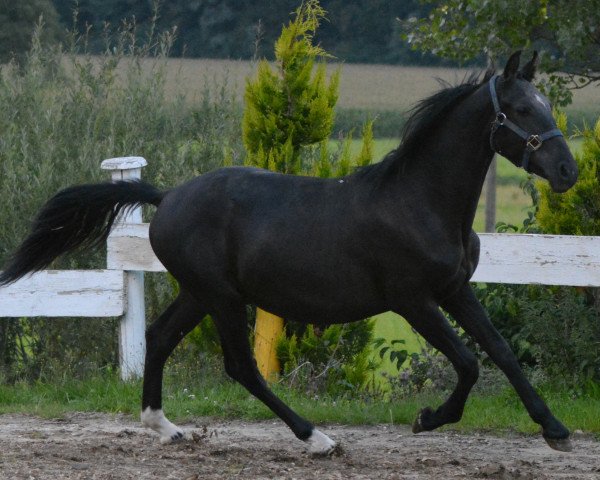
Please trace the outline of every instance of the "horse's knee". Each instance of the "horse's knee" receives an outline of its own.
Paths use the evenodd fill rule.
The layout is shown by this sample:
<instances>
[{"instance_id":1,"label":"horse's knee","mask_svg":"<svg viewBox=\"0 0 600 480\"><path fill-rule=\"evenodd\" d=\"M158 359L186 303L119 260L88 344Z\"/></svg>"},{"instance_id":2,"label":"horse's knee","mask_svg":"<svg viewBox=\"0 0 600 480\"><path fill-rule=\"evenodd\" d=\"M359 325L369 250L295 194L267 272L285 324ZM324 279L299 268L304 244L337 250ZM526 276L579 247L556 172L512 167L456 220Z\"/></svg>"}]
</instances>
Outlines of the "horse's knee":
<instances>
[{"instance_id":1,"label":"horse's knee","mask_svg":"<svg viewBox=\"0 0 600 480\"><path fill-rule=\"evenodd\" d=\"M224 369L226 374L232 379L236 381L239 381L240 375L239 369L236 367L234 363L225 358L224 365Z\"/></svg>"},{"instance_id":2,"label":"horse's knee","mask_svg":"<svg viewBox=\"0 0 600 480\"><path fill-rule=\"evenodd\" d=\"M227 359L225 361L225 371L230 378L244 384L249 376L251 366L246 365L242 365L237 362L231 361Z\"/></svg>"}]
</instances>

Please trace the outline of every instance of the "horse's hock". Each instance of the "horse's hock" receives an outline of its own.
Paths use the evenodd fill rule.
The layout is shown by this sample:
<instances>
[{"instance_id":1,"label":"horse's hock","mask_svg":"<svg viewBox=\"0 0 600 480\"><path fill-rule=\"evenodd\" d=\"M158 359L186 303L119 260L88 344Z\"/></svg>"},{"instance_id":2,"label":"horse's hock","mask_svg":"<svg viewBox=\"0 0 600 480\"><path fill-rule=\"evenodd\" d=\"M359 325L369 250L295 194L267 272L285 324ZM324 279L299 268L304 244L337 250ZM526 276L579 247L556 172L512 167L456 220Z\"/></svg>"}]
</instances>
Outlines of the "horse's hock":
<instances>
[{"instance_id":1,"label":"horse's hock","mask_svg":"<svg viewBox=\"0 0 600 480\"><path fill-rule=\"evenodd\" d=\"M0 317L122 317L120 331L120 362L122 379L142 376L145 350L144 271L161 272L166 271L151 249L148 238L148 224L142 223L141 208L137 207L128 212L113 229L107 241L107 268L103 270L42 271L28 276L8 286L0 287ZM517 234L480 234L481 244L480 262L471 281L477 282L586 286L600 287L600 237ZM112 180L133 180L141 178L142 168L148 164L143 157L122 157L102 161L101 168L110 172Z\"/></svg>"}]
</instances>

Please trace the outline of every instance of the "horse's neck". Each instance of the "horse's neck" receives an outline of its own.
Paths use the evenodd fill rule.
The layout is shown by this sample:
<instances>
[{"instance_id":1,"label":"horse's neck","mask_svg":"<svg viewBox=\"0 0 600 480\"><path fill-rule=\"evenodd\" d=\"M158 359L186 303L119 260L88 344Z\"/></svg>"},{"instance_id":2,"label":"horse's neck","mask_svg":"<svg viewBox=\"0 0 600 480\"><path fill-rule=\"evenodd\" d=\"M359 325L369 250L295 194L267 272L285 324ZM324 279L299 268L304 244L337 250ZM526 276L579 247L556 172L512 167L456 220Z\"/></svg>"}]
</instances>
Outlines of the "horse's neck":
<instances>
[{"instance_id":1,"label":"horse's neck","mask_svg":"<svg viewBox=\"0 0 600 480\"><path fill-rule=\"evenodd\" d=\"M489 143L489 126L493 111L486 92L479 89L467 98L451 112L441 126L436 129L429 141L417 154L410 173L410 180L419 184L419 188L426 192L427 205L449 229L459 228L464 235L470 232L486 174L493 156Z\"/></svg>"}]
</instances>

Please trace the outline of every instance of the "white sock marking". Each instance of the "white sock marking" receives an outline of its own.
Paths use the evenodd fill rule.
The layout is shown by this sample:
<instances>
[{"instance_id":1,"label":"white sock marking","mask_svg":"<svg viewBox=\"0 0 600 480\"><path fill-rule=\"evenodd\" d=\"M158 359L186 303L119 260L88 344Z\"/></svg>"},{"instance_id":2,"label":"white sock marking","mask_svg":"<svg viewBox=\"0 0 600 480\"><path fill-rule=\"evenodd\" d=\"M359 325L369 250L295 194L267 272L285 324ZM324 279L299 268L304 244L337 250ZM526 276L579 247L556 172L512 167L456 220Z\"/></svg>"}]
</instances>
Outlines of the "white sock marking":
<instances>
[{"instance_id":1,"label":"white sock marking","mask_svg":"<svg viewBox=\"0 0 600 480\"><path fill-rule=\"evenodd\" d=\"M160 442L163 444L168 444L183 438L184 432L179 428L168 420L161 409L154 410L148 407L141 413L141 420L143 425L156 431L160 436Z\"/></svg>"},{"instance_id":2,"label":"white sock marking","mask_svg":"<svg viewBox=\"0 0 600 480\"><path fill-rule=\"evenodd\" d=\"M315 428L312 432L311 436L305 441L309 446L309 453L316 455L327 455L331 453L334 449L336 447L336 443L327 436Z\"/></svg>"}]
</instances>

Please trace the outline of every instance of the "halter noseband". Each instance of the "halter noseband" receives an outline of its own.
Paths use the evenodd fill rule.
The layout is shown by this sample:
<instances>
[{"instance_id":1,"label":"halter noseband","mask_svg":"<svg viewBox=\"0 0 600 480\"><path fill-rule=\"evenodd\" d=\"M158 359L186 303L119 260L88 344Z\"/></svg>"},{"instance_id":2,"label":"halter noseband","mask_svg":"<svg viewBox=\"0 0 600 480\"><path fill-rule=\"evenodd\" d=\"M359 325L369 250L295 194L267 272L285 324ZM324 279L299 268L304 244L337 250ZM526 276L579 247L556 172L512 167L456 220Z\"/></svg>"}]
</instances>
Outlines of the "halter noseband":
<instances>
[{"instance_id":1,"label":"halter noseband","mask_svg":"<svg viewBox=\"0 0 600 480\"><path fill-rule=\"evenodd\" d=\"M531 153L538 150L542 145L544 141L554 137L563 135L561 131L557 128L548 131L541 134L531 134L527 132L508 119L506 115L501 110L496 91L496 81L500 75L494 75L489 81L489 89L495 112L496 117L492 124L490 135L490 148L497 153L497 149L495 148L494 135L500 126L505 126L514 132L526 142L521 167L528 172L529 161Z\"/></svg>"}]
</instances>

